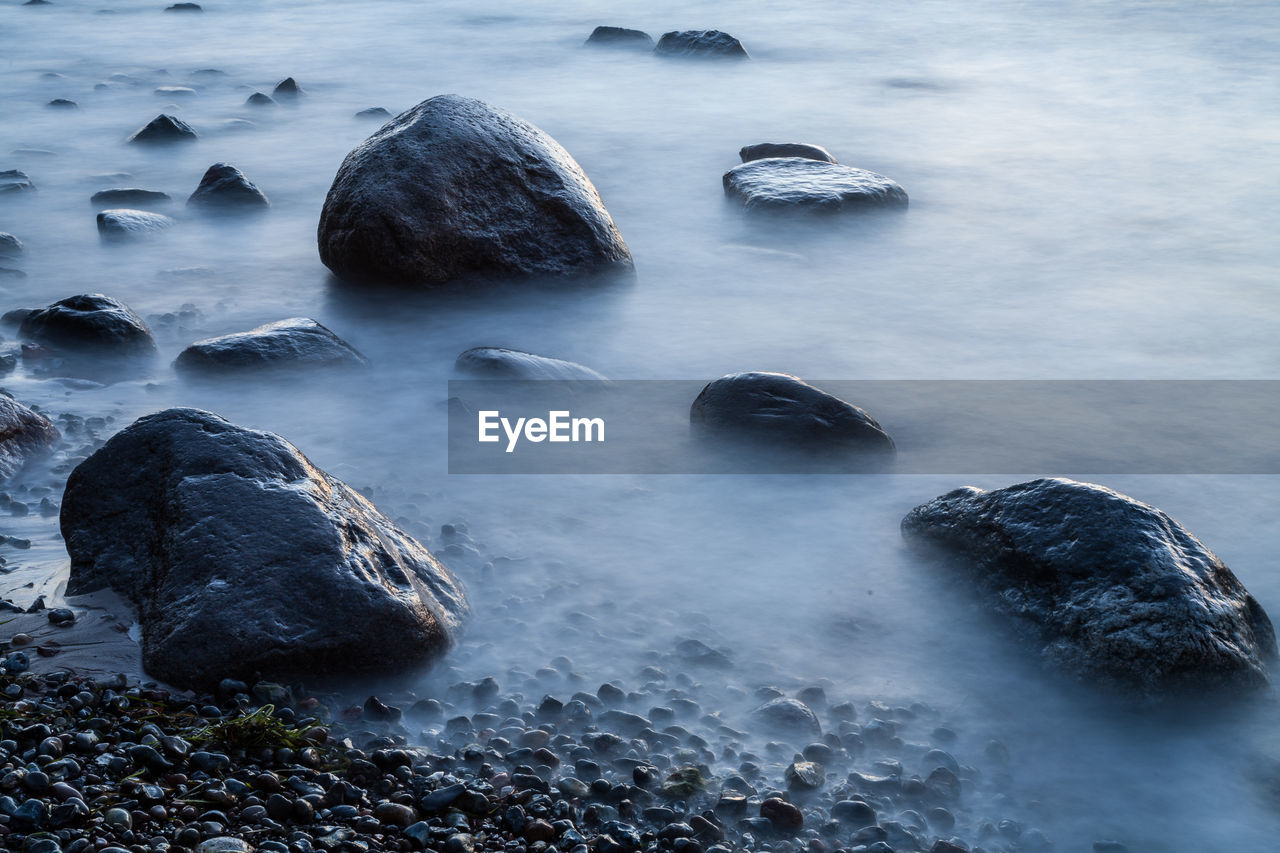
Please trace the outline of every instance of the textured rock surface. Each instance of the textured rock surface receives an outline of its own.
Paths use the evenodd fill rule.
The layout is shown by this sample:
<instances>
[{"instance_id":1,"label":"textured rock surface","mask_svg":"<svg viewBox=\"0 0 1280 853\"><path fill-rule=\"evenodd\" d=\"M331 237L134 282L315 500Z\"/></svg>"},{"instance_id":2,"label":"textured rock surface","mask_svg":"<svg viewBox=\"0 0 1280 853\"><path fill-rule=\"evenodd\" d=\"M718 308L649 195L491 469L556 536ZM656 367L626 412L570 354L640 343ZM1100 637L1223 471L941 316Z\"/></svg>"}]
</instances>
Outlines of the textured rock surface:
<instances>
[{"instance_id":1,"label":"textured rock surface","mask_svg":"<svg viewBox=\"0 0 1280 853\"><path fill-rule=\"evenodd\" d=\"M808 210L831 212L886 207L905 207L908 203L908 196L902 187L887 177L862 169L800 157L775 157L746 162L724 173L723 184L726 195L741 202L749 209L792 210Z\"/></svg>"},{"instance_id":2,"label":"textured rock surface","mask_svg":"<svg viewBox=\"0 0 1280 853\"><path fill-rule=\"evenodd\" d=\"M184 141L194 141L198 136L191 127L178 118L165 114L161 114L129 137L127 141L132 143L149 144L160 144Z\"/></svg>"},{"instance_id":3,"label":"textured rock surface","mask_svg":"<svg viewBox=\"0 0 1280 853\"><path fill-rule=\"evenodd\" d=\"M693 425L708 432L733 434L805 447L892 450L893 442L876 421L863 410L790 375L766 372L729 374L706 385L691 406L690 419Z\"/></svg>"},{"instance_id":4,"label":"textured rock surface","mask_svg":"<svg viewBox=\"0 0 1280 853\"><path fill-rule=\"evenodd\" d=\"M59 432L47 418L5 395L0 393L0 483L11 477L33 456L52 447L60 437Z\"/></svg>"},{"instance_id":5,"label":"textured rock surface","mask_svg":"<svg viewBox=\"0 0 1280 853\"><path fill-rule=\"evenodd\" d=\"M743 163L768 158L801 158L836 164L836 160L824 147L803 143L760 143L741 148L739 154Z\"/></svg>"},{"instance_id":6,"label":"textured rock surface","mask_svg":"<svg viewBox=\"0 0 1280 853\"><path fill-rule=\"evenodd\" d=\"M342 278L432 286L463 279L493 276L563 276L632 268L631 256L591 182L561 145L530 123L470 98L446 95L429 99L387 123L345 158L325 201L318 232L321 261Z\"/></svg>"},{"instance_id":7,"label":"textured rock surface","mask_svg":"<svg viewBox=\"0 0 1280 853\"><path fill-rule=\"evenodd\" d=\"M173 365L181 372L191 374L227 373L258 369L290 370L323 367L351 367L368 365L365 357L323 325L310 318L291 318L257 327L249 331L197 341L181 352Z\"/></svg>"},{"instance_id":8,"label":"textured rock surface","mask_svg":"<svg viewBox=\"0 0 1280 853\"><path fill-rule=\"evenodd\" d=\"M749 55L739 40L727 33L716 30L689 30L667 32L660 39L654 50L656 54L669 57L747 59Z\"/></svg>"},{"instance_id":9,"label":"textured rock surface","mask_svg":"<svg viewBox=\"0 0 1280 853\"><path fill-rule=\"evenodd\" d=\"M187 200L187 205L210 210L230 211L237 210L260 210L271 206L265 194L236 167L225 163L216 163L208 168L197 188Z\"/></svg>"},{"instance_id":10,"label":"textured rock surface","mask_svg":"<svg viewBox=\"0 0 1280 853\"><path fill-rule=\"evenodd\" d=\"M633 29L609 26L597 26L585 42L588 46L617 47L650 50L654 47L653 39L645 32Z\"/></svg>"},{"instance_id":11,"label":"textured rock surface","mask_svg":"<svg viewBox=\"0 0 1280 853\"><path fill-rule=\"evenodd\" d=\"M285 101L296 100L305 92L292 77L287 77L276 85L272 92L273 98L277 101Z\"/></svg>"},{"instance_id":12,"label":"textured rock surface","mask_svg":"<svg viewBox=\"0 0 1280 853\"><path fill-rule=\"evenodd\" d=\"M574 362L498 347L475 347L460 354L455 362L458 370L475 376L508 379L579 381L605 380L604 376L585 366Z\"/></svg>"},{"instance_id":13,"label":"textured rock surface","mask_svg":"<svg viewBox=\"0 0 1280 853\"><path fill-rule=\"evenodd\" d=\"M22 319L19 331L20 336L59 350L80 351L89 354L118 354L128 356L143 356L155 354L155 343L145 323L125 304L103 294L85 294L66 298L47 307L30 312Z\"/></svg>"},{"instance_id":14,"label":"textured rock surface","mask_svg":"<svg viewBox=\"0 0 1280 853\"><path fill-rule=\"evenodd\" d=\"M19 193L33 190L34 186L27 174L18 170L0 171L0 194Z\"/></svg>"},{"instance_id":15,"label":"textured rock surface","mask_svg":"<svg viewBox=\"0 0 1280 853\"><path fill-rule=\"evenodd\" d=\"M1079 677L1152 694L1210 687L1251 688L1267 684L1266 661L1275 656L1276 642L1270 619L1223 562L1172 518L1156 508L1100 486L1061 479L1042 479L992 491L964 487L913 509L902 521L903 536L910 542L936 546L961 559L990 608L1033 630L1048 661Z\"/></svg>"},{"instance_id":16,"label":"textured rock surface","mask_svg":"<svg viewBox=\"0 0 1280 853\"><path fill-rule=\"evenodd\" d=\"M143 237L163 231L175 224L175 220L162 214L140 210L120 208L100 211L97 215L97 229L102 236L112 239L127 239Z\"/></svg>"},{"instance_id":17,"label":"textured rock surface","mask_svg":"<svg viewBox=\"0 0 1280 853\"><path fill-rule=\"evenodd\" d=\"M172 409L142 418L115 436L71 473L62 504L61 527L71 559L69 595L111 587L136 606L142 630L143 663L148 673L177 685L209 687L225 677L316 680L325 676L389 672L425 663L448 647L469 607L459 582L424 547L402 532L352 489L313 466L298 450L279 436L241 428L205 411Z\"/></svg>"}]
</instances>

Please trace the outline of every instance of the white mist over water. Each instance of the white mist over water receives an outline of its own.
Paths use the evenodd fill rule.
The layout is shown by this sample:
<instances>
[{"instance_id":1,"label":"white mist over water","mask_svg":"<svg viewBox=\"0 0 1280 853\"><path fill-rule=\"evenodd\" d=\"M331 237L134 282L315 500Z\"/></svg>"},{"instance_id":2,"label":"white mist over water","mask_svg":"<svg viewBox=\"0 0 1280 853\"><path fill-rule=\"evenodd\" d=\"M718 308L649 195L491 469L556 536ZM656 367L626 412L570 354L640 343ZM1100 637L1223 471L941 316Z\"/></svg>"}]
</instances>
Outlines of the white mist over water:
<instances>
[{"instance_id":1,"label":"white mist over water","mask_svg":"<svg viewBox=\"0 0 1280 853\"><path fill-rule=\"evenodd\" d=\"M102 437L149 411L190 404L284 436L418 534L461 519L492 554L521 556L563 578L563 606L525 616L538 639L502 633L478 606L474 634L492 645L465 666L534 669L557 643L564 614L612 600L622 621L699 611L741 662L765 657L803 680L832 679L829 695L933 703L951 714L970 754L995 735L1010 745L1020 797L1052 806L1042 825L1064 851L1113 835L1171 850L1271 850L1280 820L1248 770L1273 749L1274 708L1170 720L1116 711L1041 672L963 597L903 549L896 524L910 507L959 485L1006 486L1014 477L447 477L444 453L445 387L456 354L473 345L503 345L582 362L611 377L697 379L750 368L838 378L1275 378L1278 267L1275 79L1280 57L1280 8L1270 3L742 3L696 6L674 3L209 2L203 15L162 14L163 3L63 1L45 8L0 7L0 168L27 171L38 191L0 199L0 227L26 242L25 279L0 279L3 311L101 290L150 318L164 357L148 379L86 391L19 372L2 381L19 399L51 413L114 417ZM325 191L344 155L377 127L351 115L376 104L395 112L446 91L481 98L536 123L563 144L592 178L636 257L636 283L612 288L418 298L373 293L334 282L317 259L314 230ZM802 223L750 220L723 199L719 178L746 143L795 140L825 145L840 161L894 177L913 197L906 216ZM1274 566L1280 477L1089 477L1165 509L1216 551L1276 618L1280 616L1280 577ZM375 365L369 375L298 384L183 385L166 365L190 341L296 315L313 316L361 349ZM598 23L664 30L714 26L740 37L755 59L742 63L689 63L579 46ZM135 246L100 243L88 196L112 185L169 191L179 227ZM236 222L186 217L182 201L215 161L235 163L273 199L269 214ZM32 538L0 590L24 603L67 563L52 518L7 519L4 532ZM595 681L633 677L649 641L641 630L634 647L559 649ZM127 147L122 140L163 110L185 119L202 138L168 150ZM254 110L243 100L292 74L308 93L297 105ZM174 106L152 90L184 83L200 91ZM22 485L61 487L58 478L33 470ZM44 107L57 96L80 102L75 112ZM502 597L471 582L480 606Z\"/></svg>"}]
</instances>

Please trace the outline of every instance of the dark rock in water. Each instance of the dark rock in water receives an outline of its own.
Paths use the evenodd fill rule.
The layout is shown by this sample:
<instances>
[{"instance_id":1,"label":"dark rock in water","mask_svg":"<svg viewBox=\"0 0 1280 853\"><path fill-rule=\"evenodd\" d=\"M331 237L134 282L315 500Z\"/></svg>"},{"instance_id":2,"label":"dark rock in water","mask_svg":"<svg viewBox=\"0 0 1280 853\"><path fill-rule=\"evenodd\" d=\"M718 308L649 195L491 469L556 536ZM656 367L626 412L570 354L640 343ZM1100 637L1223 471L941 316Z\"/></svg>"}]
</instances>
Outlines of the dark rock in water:
<instances>
[{"instance_id":1,"label":"dark rock in water","mask_svg":"<svg viewBox=\"0 0 1280 853\"><path fill-rule=\"evenodd\" d=\"M264 209L270 206L269 200L259 188L247 179L241 171L232 165L224 163L216 163L208 168L197 188L188 199L187 204L208 209L229 210Z\"/></svg>"},{"instance_id":2,"label":"dark rock in water","mask_svg":"<svg viewBox=\"0 0 1280 853\"><path fill-rule=\"evenodd\" d=\"M60 98L56 98L47 103L46 106L53 108L66 108L64 109L78 108L78 103L70 99Z\"/></svg>"},{"instance_id":3,"label":"dark rock in water","mask_svg":"<svg viewBox=\"0 0 1280 853\"><path fill-rule=\"evenodd\" d=\"M199 4L189 2L175 3L167 8L163 11L170 12L202 12L203 10Z\"/></svg>"},{"instance_id":4,"label":"dark rock in water","mask_svg":"<svg viewBox=\"0 0 1280 853\"><path fill-rule=\"evenodd\" d=\"M279 101L296 99L304 93L304 92L293 77L287 77L276 85L273 90L272 95L275 100Z\"/></svg>"},{"instance_id":5,"label":"dark rock in water","mask_svg":"<svg viewBox=\"0 0 1280 853\"><path fill-rule=\"evenodd\" d=\"M821 737L821 726L815 714L803 703L795 699L780 697L766 702L751 712L752 719L766 732L781 735L802 735L808 737Z\"/></svg>"},{"instance_id":6,"label":"dark rock in water","mask_svg":"<svg viewBox=\"0 0 1280 853\"><path fill-rule=\"evenodd\" d=\"M248 106L276 106L277 102L268 95L261 92L255 92L247 98L245 104Z\"/></svg>"},{"instance_id":7,"label":"dark rock in water","mask_svg":"<svg viewBox=\"0 0 1280 853\"><path fill-rule=\"evenodd\" d=\"M33 6L54 5L48 0L27 0L21 5L26 6Z\"/></svg>"},{"instance_id":8,"label":"dark rock in water","mask_svg":"<svg viewBox=\"0 0 1280 853\"><path fill-rule=\"evenodd\" d=\"M171 201L171 197L164 192L135 188L113 188L100 191L91 196L91 203L101 207L117 207L123 205L142 207L167 203Z\"/></svg>"},{"instance_id":9,"label":"dark rock in water","mask_svg":"<svg viewBox=\"0 0 1280 853\"><path fill-rule=\"evenodd\" d=\"M781 441L801 447L890 451L894 446L892 440L872 417L857 407L787 374L763 372L729 374L708 384L693 402L689 415L693 426L711 433L734 434L749 438Z\"/></svg>"},{"instance_id":10,"label":"dark rock in water","mask_svg":"<svg viewBox=\"0 0 1280 853\"><path fill-rule=\"evenodd\" d=\"M374 119L383 120L391 117L390 112L382 107L371 107L359 111L353 115L359 119Z\"/></svg>"},{"instance_id":11,"label":"dark rock in water","mask_svg":"<svg viewBox=\"0 0 1280 853\"><path fill-rule=\"evenodd\" d=\"M798 806L776 797L764 800L761 804L760 809L761 817L767 818L778 830L787 833L793 833L799 830L803 825L803 815Z\"/></svg>"},{"instance_id":12,"label":"dark rock in water","mask_svg":"<svg viewBox=\"0 0 1280 853\"><path fill-rule=\"evenodd\" d=\"M1041 479L994 491L960 488L913 509L902 521L902 533L909 542L936 547L960 558L989 607L1029 628L1038 639L1044 659L1078 677L1149 694L1213 688L1256 688L1268 683L1266 663L1276 655L1276 639L1268 615L1219 558L1164 512L1101 486L1060 479Z\"/></svg>"},{"instance_id":13,"label":"dark rock in water","mask_svg":"<svg viewBox=\"0 0 1280 853\"><path fill-rule=\"evenodd\" d=\"M111 239L129 239L146 236L165 230L176 223L173 219L162 214L132 209L109 209L97 213L97 227L101 236Z\"/></svg>"},{"instance_id":14,"label":"dark rock in water","mask_svg":"<svg viewBox=\"0 0 1280 853\"><path fill-rule=\"evenodd\" d=\"M654 45L653 39L646 33L638 30L609 26L597 26L584 43L589 46L598 46L632 48L651 50Z\"/></svg>"},{"instance_id":15,"label":"dark rock in water","mask_svg":"<svg viewBox=\"0 0 1280 853\"><path fill-rule=\"evenodd\" d=\"M815 790L822 787L825 782L825 770L821 764L809 761L796 761L789 765L784 773L784 777L788 787L794 790Z\"/></svg>"},{"instance_id":16,"label":"dark rock in water","mask_svg":"<svg viewBox=\"0 0 1280 853\"><path fill-rule=\"evenodd\" d=\"M56 349L108 355L143 356L154 354L156 348L150 332L143 321L123 303L101 294L86 294L67 298L30 313L22 320L19 329L19 336Z\"/></svg>"},{"instance_id":17,"label":"dark rock in water","mask_svg":"<svg viewBox=\"0 0 1280 853\"><path fill-rule=\"evenodd\" d=\"M21 240L14 235L6 232L0 232L0 257L14 257L22 254L24 250L24 246Z\"/></svg>"},{"instance_id":18,"label":"dark rock in water","mask_svg":"<svg viewBox=\"0 0 1280 853\"><path fill-rule=\"evenodd\" d=\"M693 58L718 58L747 59L749 55L739 40L727 33L716 30L689 30L668 32L663 35L654 49L654 54L670 57Z\"/></svg>"},{"instance_id":19,"label":"dark rock in water","mask_svg":"<svg viewBox=\"0 0 1280 853\"><path fill-rule=\"evenodd\" d=\"M459 371L482 377L508 379L579 381L606 380L604 376L585 366L577 363L499 347L476 347L465 351L457 357L455 366Z\"/></svg>"},{"instance_id":20,"label":"dark rock in water","mask_svg":"<svg viewBox=\"0 0 1280 853\"><path fill-rule=\"evenodd\" d=\"M743 163L768 158L802 158L835 164L836 160L824 147L803 143L760 143L741 148L739 154Z\"/></svg>"},{"instance_id":21,"label":"dark rock in water","mask_svg":"<svg viewBox=\"0 0 1280 853\"><path fill-rule=\"evenodd\" d=\"M513 276L563 276L632 269L631 255L588 177L560 145L532 124L477 100L445 94L423 102L386 124L346 157L325 200L318 233L321 261L342 278L431 286L471 278Z\"/></svg>"},{"instance_id":22,"label":"dark rock in water","mask_svg":"<svg viewBox=\"0 0 1280 853\"><path fill-rule=\"evenodd\" d=\"M47 418L12 399L4 394L0 394L0 482L11 477L20 470L29 458L52 448L60 438L59 432Z\"/></svg>"},{"instance_id":23,"label":"dark rock in water","mask_svg":"<svg viewBox=\"0 0 1280 853\"><path fill-rule=\"evenodd\" d=\"M364 366L368 363L366 358L327 328L312 319L299 317L283 320L257 327L249 331L198 341L184 349L173 365L179 372L191 375L204 375L236 372L257 369L288 369L321 367Z\"/></svg>"},{"instance_id":24,"label":"dark rock in water","mask_svg":"<svg viewBox=\"0 0 1280 853\"><path fill-rule=\"evenodd\" d=\"M185 86L161 86L154 89L154 94L162 97L175 98L187 98L196 96L198 93L194 88Z\"/></svg>"},{"instance_id":25,"label":"dark rock in water","mask_svg":"<svg viewBox=\"0 0 1280 853\"><path fill-rule=\"evenodd\" d=\"M726 196L741 201L747 209L767 210L832 212L853 211L870 208L907 207L908 195L900 185L885 176L863 169L800 157L773 157L742 163L724 174L723 183Z\"/></svg>"},{"instance_id":26,"label":"dark rock in water","mask_svg":"<svg viewBox=\"0 0 1280 853\"><path fill-rule=\"evenodd\" d=\"M4 194L30 191L35 188L28 175L18 170L0 171L0 194Z\"/></svg>"},{"instance_id":27,"label":"dark rock in water","mask_svg":"<svg viewBox=\"0 0 1280 853\"><path fill-rule=\"evenodd\" d=\"M460 583L421 545L401 531L354 490L320 470L280 436L238 427L206 411L174 408L142 418L116 435L73 471L66 486L60 524L71 559L69 595L110 587L134 603L141 622L143 663L149 674L177 685L213 689L224 678L315 681L330 676L393 672L424 663L447 649L469 608Z\"/></svg>"},{"instance_id":28,"label":"dark rock in water","mask_svg":"<svg viewBox=\"0 0 1280 853\"><path fill-rule=\"evenodd\" d=\"M178 118L165 114L161 114L129 137L127 141L132 143L147 144L161 144L184 141L192 141L197 139L197 135L191 127Z\"/></svg>"}]
</instances>

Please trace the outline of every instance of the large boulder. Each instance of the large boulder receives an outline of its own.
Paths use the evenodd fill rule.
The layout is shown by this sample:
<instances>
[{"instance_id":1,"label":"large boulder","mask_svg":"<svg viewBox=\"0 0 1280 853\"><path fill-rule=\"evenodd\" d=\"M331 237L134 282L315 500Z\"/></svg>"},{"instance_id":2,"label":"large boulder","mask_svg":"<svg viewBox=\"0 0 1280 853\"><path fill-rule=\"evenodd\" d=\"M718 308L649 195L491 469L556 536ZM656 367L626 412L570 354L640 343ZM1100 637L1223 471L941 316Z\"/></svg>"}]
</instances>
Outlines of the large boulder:
<instances>
[{"instance_id":1,"label":"large boulder","mask_svg":"<svg viewBox=\"0 0 1280 853\"><path fill-rule=\"evenodd\" d=\"M912 510L902 521L902 533L909 542L938 548L957 559L987 605L1032 632L1049 662L1083 679L1151 695L1216 687L1253 688L1267 684L1266 662L1276 655L1276 635L1264 610L1216 555L1163 511L1101 486L1062 479L1040 479L989 492L970 487L952 491Z\"/></svg>"},{"instance_id":2,"label":"large boulder","mask_svg":"<svg viewBox=\"0 0 1280 853\"><path fill-rule=\"evenodd\" d=\"M722 180L726 196L741 202L746 208L759 210L837 212L877 208L905 208L908 204L908 195L900 185L885 176L863 169L802 157L771 157L744 162L725 173Z\"/></svg>"},{"instance_id":3,"label":"large boulder","mask_svg":"<svg viewBox=\"0 0 1280 853\"><path fill-rule=\"evenodd\" d=\"M427 663L449 646L469 608L460 582L421 545L401 531L354 490L320 470L280 436L239 427L211 413L192 409L170 409L135 421L77 467L68 480L61 511L61 528L72 563L67 591L74 595L110 587L134 604L141 625L143 666L151 675L179 686L207 689L223 678L319 681L332 676L371 676Z\"/></svg>"},{"instance_id":4,"label":"large boulder","mask_svg":"<svg viewBox=\"0 0 1280 853\"><path fill-rule=\"evenodd\" d=\"M688 30L667 32L662 36L654 49L654 53L660 56L683 58L746 59L750 56L739 40L728 33L716 30Z\"/></svg>"},{"instance_id":5,"label":"large boulder","mask_svg":"<svg viewBox=\"0 0 1280 853\"><path fill-rule=\"evenodd\" d=\"M106 240L117 241L131 240L147 237L166 230L176 224L174 219L163 214L139 210L122 208L99 211L96 220L99 233Z\"/></svg>"},{"instance_id":6,"label":"large boulder","mask_svg":"<svg viewBox=\"0 0 1280 853\"><path fill-rule=\"evenodd\" d=\"M20 470L29 458L51 448L60 438L59 432L48 419L4 394L0 393L0 483L11 477Z\"/></svg>"},{"instance_id":7,"label":"large boulder","mask_svg":"<svg viewBox=\"0 0 1280 853\"><path fill-rule=\"evenodd\" d=\"M93 357L115 355L129 357L150 356L156 352L156 346L149 330L141 318L122 302L102 294L83 294L62 299L44 308L32 311L23 317L19 329L20 336L60 351L82 353Z\"/></svg>"},{"instance_id":8,"label":"large boulder","mask_svg":"<svg viewBox=\"0 0 1280 853\"><path fill-rule=\"evenodd\" d=\"M742 147L739 153L743 163L768 158L791 158L796 157L835 164L837 160L824 147L806 143L760 143Z\"/></svg>"},{"instance_id":9,"label":"large boulder","mask_svg":"<svg viewBox=\"0 0 1280 853\"><path fill-rule=\"evenodd\" d=\"M593 381L602 381L606 378L592 369L578 363L499 347L475 347L465 351L456 358L455 366L459 371L482 378L525 380Z\"/></svg>"},{"instance_id":10,"label":"large boulder","mask_svg":"<svg viewBox=\"0 0 1280 853\"><path fill-rule=\"evenodd\" d=\"M893 451L893 441L879 424L864 410L817 388L792 375L769 372L746 372L727 375L706 385L691 406L690 419L692 426L712 435L738 436L803 449Z\"/></svg>"},{"instance_id":11,"label":"large boulder","mask_svg":"<svg viewBox=\"0 0 1280 853\"><path fill-rule=\"evenodd\" d=\"M324 326L311 318L295 317L263 325L246 332L230 334L195 342L182 351L174 363L175 369L182 373L199 376L265 369L290 371L323 367L362 367L368 364L367 359L350 345Z\"/></svg>"},{"instance_id":12,"label":"large boulder","mask_svg":"<svg viewBox=\"0 0 1280 853\"><path fill-rule=\"evenodd\" d=\"M188 199L188 206L223 212L261 210L270 206L270 202L264 193L236 167L226 163L216 163L209 167L198 186Z\"/></svg>"},{"instance_id":13,"label":"large boulder","mask_svg":"<svg viewBox=\"0 0 1280 853\"><path fill-rule=\"evenodd\" d=\"M631 255L592 184L572 157L552 138L528 122L470 98L444 94L425 101L393 119L348 155L338 172L322 209L318 235L321 260L339 276L347 279L432 286L475 277L562 276L632 268Z\"/></svg>"}]
</instances>

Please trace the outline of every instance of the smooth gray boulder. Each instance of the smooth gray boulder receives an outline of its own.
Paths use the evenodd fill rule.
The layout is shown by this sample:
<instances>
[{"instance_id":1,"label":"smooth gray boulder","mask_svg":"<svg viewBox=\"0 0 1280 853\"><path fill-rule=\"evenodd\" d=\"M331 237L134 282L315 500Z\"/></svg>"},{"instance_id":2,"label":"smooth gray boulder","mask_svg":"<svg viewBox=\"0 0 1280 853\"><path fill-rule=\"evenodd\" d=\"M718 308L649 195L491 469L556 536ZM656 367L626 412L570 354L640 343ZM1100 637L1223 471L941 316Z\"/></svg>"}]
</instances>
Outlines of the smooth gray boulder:
<instances>
[{"instance_id":1,"label":"smooth gray boulder","mask_svg":"<svg viewBox=\"0 0 1280 853\"><path fill-rule=\"evenodd\" d=\"M823 147L805 143L759 143L741 148L739 154L742 162L771 158L791 158L796 157L835 164L837 160Z\"/></svg>"},{"instance_id":2,"label":"smooth gray boulder","mask_svg":"<svg viewBox=\"0 0 1280 853\"><path fill-rule=\"evenodd\" d=\"M129 188L114 188L102 190L92 195L90 200L92 204L104 208L139 208L167 204L172 201L171 197L165 192L127 187Z\"/></svg>"},{"instance_id":3,"label":"smooth gray boulder","mask_svg":"<svg viewBox=\"0 0 1280 853\"><path fill-rule=\"evenodd\" d=\"M952 491L912 510L901 522L905 540L953 556L988 607L1033 635L1046 661L1081 679L1151 695L1221 688L1240 691L1268 684L1267 663L1276 656L1276 637L1266 612L1220 559L1172 518L1160 510L1101 486L1064 479L1040 479L989 492L970 487Z\"/></svg>"},{"instance_id":4,"label":"smooth gray boulder","mask_svg":"<svg viewBox=\"0 0 1280 853\"><path fill-rule=\"evenodd\" d=\"M475 347L465 351L457 357L455 365L458 370L478 377L525 380L591 381L606 381L605 377L590 368L574 362L498 347Z\"/></svg>"},{"instance_id":5,"label":"smooth gray boulder","mask_svg":"<svg viewBox=\"0 0 1280 853\"><path fill-rule=\"evenodd\" d=\"M461 583L424 547L396 527L356 491L323 472L280 436L239 427L213 414L195 409L171 409L143 417L110 439L70 474L61 509L61 528L71 560L67 593L74 595L110 587L134 604L141 625L143 666L150 675L178 686L209 690L224 679L320 682L333 677L373 676L426 665L450 646L469 608Z\"/></svg>"},{"instance_id":6,"label":"smooth gray boulder","mask_svg":"<svg viewBox=\"0 0 1280 853\"><path fill-rule=\"evenodd\" d=\"M225 335L195 342L181 352L173 365L178 372L195 376L238 373L251 370L293 371L325 367L364 367L369 363L365 357L327 328L311 318L295 317L263 325L246 332Z\"/></svg>"},{"instance_id":7,"label":"smooth gray boulder","mask_svg":"<svg viewBox=\"0 0 1280 853\"><path fill-rule=\"evenodd\" d=\"M197 140L197 134L189 125L176 117L165 114L161 114L146 125L133 133L126 141L136 144L163 144Z\"/></svg>"},{"instance_id":8,"label":"smooth gray boulder","mask_svg":"<svg viewBox=\"0 0 1280 853\"><path fill-rule=\"evenodd\" d=\"M474 99L445 94L425 101L391 120L345 158L323 205L318 233L321 260L338 276L349 280L431 286L472 279L539 276L560 277L632 269L631 255L593 185L567 151L532 124Z\"/></svg>"},{"instance_id":9,"label":"smooth gray boulder","mask_svg":"<svg viewBox=\"0 0 1280 853\"><path fill-rule=\"evenodd\" d=\"M909 196L901 186L885 176L859 168L800 157L774 157L746 162L726 172L722 178L725 195L740 202L749 210L839 212L879 208L906 208Z\"/></svg>"},{"instance_id":10,"label":"smooth gray boulder","mask_svg":"<svg viewBox=\"0 0 1280 853\"><path fill-rule=\"evenodd\" d=\"M667 32L662 36L654 49L654 53L659 56L681 58L739 59L748 59L749 55L740 41L729 34L718 30L689 30Z\"/></svg>"},{"instance_id":11,"label":"smooth gray boulder","mask_svg":"<svg viewBox=\"0 0 1280 853\"><path fill-rule=\"evenodd\" d=\"M28 175L20 170L6 170L0 172L0 194L18 193L31 191L35 188Z\"/></svg>"},{"instance_id":12,"label":"smooth gray boulder","mask_svg":"<svg viewBox=\"0 0 1280 853\"><path fill-rule=\"evenodd\" d=\"M19 471L28 460L34 456L50 450L60 438L59 432L47 418L0 392L0 482L7 480Z\"/></svg>"},{"instance_id":13,"label":"smooth gray boulder","mask_svg":"<svg viewBox=\"0 0 1280 853\"><path fill-rule=\"evenodd\" d=\"M584 43L586 46L640 49L648 51L653 49L654 45L653 39L647 33L638 30L611 26L597 26Z\"/></svg>"},{"instance_id":14,"label":"smooth gray boulder","mask_svg":"<svg viewBox=\"0 0 1280 853\"><path fill-rule=\"evenodd\" d=\"M894 450L893 441L878 423L866 412L791 375L771 372L747 372L727 375L706 385L690 407L691 425L707 434L735 436L791 446L800 449L860 450L882 452Z\"/></svg>"},{"instance_id":15,"label":"smooth gray boulder","mask_svg":"<svg viewBox=\"0 0 1280 853\"><path fill-rule=\"evenodd\" d=\"M109 209L98 212L96 219L98 231L102 237L113 240L126 240L147 237L166 230L176 224L175 220L163 214L133 209Z\"/></svg>"},{"instance_id":16,"label":"smooth gray boulder","mask_svg":"<svg viewBox=\"0 0 1280 853\"><path fill-rule=\"evenodd\" d=\"M267 196L237 168L227 163L215 163L207 169L195 191L188 197L187 205L209 211L225 212L262 210L271 206Z\"/></svg>"},{"instance_id":17,"label":"smooth gray boulder","mask_svg":"<svg viewBox=\"0 0 1280 853\"><path fill-rule=\"evenodd\" d=\"M62 299L46 307L32 311L24 316L19 327L19 336L54 349L97 357L114 355L129 357L151 356L157 349L150 332L143 320L124 303L102 294L83 294Z\"/></svg>"}]
</instances>

